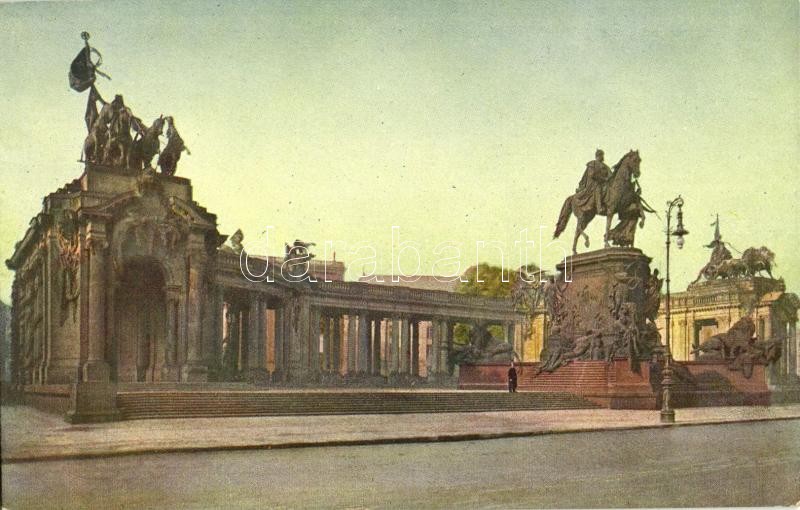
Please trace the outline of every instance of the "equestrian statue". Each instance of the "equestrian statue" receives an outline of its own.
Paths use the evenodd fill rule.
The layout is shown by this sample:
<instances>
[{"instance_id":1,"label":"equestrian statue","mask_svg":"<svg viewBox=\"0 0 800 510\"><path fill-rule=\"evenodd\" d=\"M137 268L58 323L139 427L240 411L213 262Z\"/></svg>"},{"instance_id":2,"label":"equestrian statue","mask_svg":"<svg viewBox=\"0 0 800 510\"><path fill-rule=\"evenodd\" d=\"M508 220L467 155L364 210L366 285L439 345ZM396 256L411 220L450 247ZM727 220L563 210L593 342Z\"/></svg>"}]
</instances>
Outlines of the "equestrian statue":
<instances>
[{"instance_id":1,"label":"equestrian statue","mask_svg":"<svg viewBox=\"0 0 800 510\"><path fill-rule=\"evenodd\" d=\"M606 226L604 240L605 247L609 247L611 243L618 246L633 246L637 221L640 228L644 226L645 212L654 213L641 196L641 189L637 180L640 174L640 159L638 151L629 150L611 170L604 162L604 151L597 149L594 160L587 163L586 169L575 193L567 198L562 207L554 234L555 239L563 233L572 214L577 218L578 224L576 228L572 249L573 254L577 254L577 241L580 236L584 236L586 248L591 244L585 230L594 217L598 215L606 216ZM619 223L612 229L611 224L614 214L618 217Z\"/></svg>"}]
</instances>

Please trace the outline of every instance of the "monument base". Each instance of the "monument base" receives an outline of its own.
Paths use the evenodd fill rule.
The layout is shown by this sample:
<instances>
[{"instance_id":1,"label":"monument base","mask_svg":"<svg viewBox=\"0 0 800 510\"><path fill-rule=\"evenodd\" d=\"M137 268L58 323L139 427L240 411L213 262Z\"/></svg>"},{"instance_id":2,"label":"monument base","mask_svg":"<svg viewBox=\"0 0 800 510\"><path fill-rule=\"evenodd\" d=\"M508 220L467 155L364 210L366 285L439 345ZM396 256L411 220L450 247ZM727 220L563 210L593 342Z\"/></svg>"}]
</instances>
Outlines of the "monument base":
<instances>
[{"instance_id":1,"label":"monument base","mask_svg":"<svg viewBox=\"0 0 800 510\"><path fill-rule=\"evenodd\" d=\"M712 361L691 361L674 363L673 379L674 379L671 401L673 407L736 406L769 406L772 402L772 393L767 384L767 366L762 364L753 364L751 377L746 377L743 371L729 368L730 362L722 360ZM655 383L660 387L660 374Z\"/></svg>"},{"instance_id":2,"label":"monument base","mask_svg":"<svg viewBox=\"0 0 800 510\"><path fill-rule=\"evenodd\" d=\"M116 404L116 397L117 389L115 384L111 383L89 382L81 382L71 386L70 406L65 418L70 423L87 423L111 421L120 420L120 414Z\"/></svg>"},{"instance_id":3,"label":"monument base","mask_svg":"<svg viewBox=\"0 0 800 510\"><path fill-rule=\"evenodd\" d=\"M208 368L204 365L196 363L186 363L181 368L181 382L208 382Z\"/></svg>"},{"instance_id":4,"label":"monument base","mask_svg":"<svg viewBox=\"0 0 800 510\"><path fill-rule=\"evenodd\" d=\"M660 409L662 396L661 377L661 365L657 363L640 362L637 370L633 370L628 360L618 358L609 363L602 361L574 361L552 372L538 372L541 363L521 363L517 365L518 379L518 392L546 392L575 394L609 409ZM749 378L741 370L731 370L727 361L696 361L692 362L673 362L673 384L671 396L671 408L679 408L711 406L764 406L785 401L797 401L800 393L790 388L771 392L766 381L767 365L754 364ZM504 364L462 365L458 388L468 390L488 390L507 391L507 377L508 365Z\"/></svg>"},{"instance_id":5,"label":"monument base","mask_svg":"<svg viewBox=\"0 0 800 510\"><path fill-rule=\"evenodd\" d=\"M602 361L575 361L553 372L538 372L541 363L521 363L517 365L519 392L535 392L568 393L582 397L604 407L614 409L656 409L657 395L650 382L650 366L646 363L640 363L639 372L633 372L627 359L616 359L609 363ZM458 389L507 390L508 364L483 364L479 365L462 365Z\"/></svg>"}]
</instances>

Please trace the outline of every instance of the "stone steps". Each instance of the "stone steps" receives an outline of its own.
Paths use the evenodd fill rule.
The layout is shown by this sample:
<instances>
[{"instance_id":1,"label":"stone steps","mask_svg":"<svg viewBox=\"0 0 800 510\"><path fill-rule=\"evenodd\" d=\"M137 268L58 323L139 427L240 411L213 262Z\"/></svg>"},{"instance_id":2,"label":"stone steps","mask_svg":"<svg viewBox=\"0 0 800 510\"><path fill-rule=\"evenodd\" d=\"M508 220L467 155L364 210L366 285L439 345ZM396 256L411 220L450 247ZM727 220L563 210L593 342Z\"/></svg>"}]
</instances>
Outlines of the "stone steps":
<instances>
[{"instance_id":1,"label":"stone steps","mask_svg":"<svg viewBox=\"0 0 800 510\"><path fill-rule=\"evenodd\" d=\"M562 391L574 390L576 388L602 388L607 386L609 382L608 364L603 361L594 361L569 364L559 368L553 372L543 372L537 375L531 370L523 370L518 379L518 390L523 391L537 390Z\"/></svg>"},{"instance_id":2,"label":"stone steps","mask_svg":"<svg viewBox=\"0 0 800 510\"><path fill-rule=\"evenodd\" d=\"M598 406L577 396L565 393L537 392L511 394L502 392L445 392L441 393L385 392L320 392L308 393L296 392L156 391L122 391L117 393L117 404L124 419L212 417L308 415L432 413L443 412L472 412L594 408Z\"/></svg>"}]
</instances>

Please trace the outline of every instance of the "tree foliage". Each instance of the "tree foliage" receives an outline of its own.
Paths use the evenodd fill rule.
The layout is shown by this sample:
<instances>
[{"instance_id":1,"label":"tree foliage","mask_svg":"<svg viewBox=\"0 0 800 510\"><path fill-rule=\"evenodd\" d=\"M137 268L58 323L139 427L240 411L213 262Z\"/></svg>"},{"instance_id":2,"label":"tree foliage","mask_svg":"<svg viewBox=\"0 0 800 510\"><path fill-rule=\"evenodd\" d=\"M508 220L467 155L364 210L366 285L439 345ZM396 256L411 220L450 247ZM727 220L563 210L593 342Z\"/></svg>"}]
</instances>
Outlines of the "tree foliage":
<instances>
[{"instance_id":1,"label":"tree foliage","mask_svg":"<svg viewBox=\"0 0 800 510\"><path fill-rule=\"evenodd\" d=\"M476 266L472 266L465 271L455 291L460 294L499 298L510 298L519 275L519 271L506 269L486 263L481 263ZM469 342L470 332L470 325L458 323L454 331L454 342L463 345ZM503 338L504 336L501 326L489 326L489 331L496 338ZM536 264L530 264L523 269L529 273L538 273L539 269Z\"/></svg>"}]
</instances>

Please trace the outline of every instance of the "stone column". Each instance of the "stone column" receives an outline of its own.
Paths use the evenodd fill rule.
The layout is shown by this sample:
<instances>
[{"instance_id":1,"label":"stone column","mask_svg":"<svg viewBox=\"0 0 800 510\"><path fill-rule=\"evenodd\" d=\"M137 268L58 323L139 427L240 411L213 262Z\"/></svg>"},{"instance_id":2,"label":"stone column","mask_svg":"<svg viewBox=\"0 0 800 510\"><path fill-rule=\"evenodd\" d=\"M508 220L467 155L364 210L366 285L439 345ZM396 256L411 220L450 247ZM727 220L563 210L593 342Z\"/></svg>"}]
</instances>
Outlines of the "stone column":
<instances>
[{"instance_id":1,"label":"stone column","mask_svg":"<svg viewBox=\"0 0 800 510\"><path fill-rule=\"evenodd\" d=\"M449 359L451 355L453 344L454 331L453 329L454 325L451 321L444 322L444 337L443 335L444 347L440 361L440 372L449 375Z\"/></svg>"},{"instance_id":2,"label":"stone column","mask_svg":"<svg viewBox=\"0 0 800 510\"><path fill-rule=\"evenodd\" d=\"M299 294L287 300L286 321L287 342L285 346L288 351L288 380L295 382L304 382L308 380L309 376L310 324L310 313L308 300L306 296Z\"/></svg>"},{"instance_id":3,"label":"stone column","mask_svg":"<svg viewBox=\"0 0 800 510\"><path fill-rule=\"evenodd\" d=\"M362 311L358 316L358 330L359 346L357 356L357 371L361 374L365 374L370 372L370 363L372 358L371 345L371 324L368 320L365 313Z\"/></svg>"},{"instance_id":4,"label":"stone column","mask_svg":"<svg viewBox=\"0 0 800 510\"><path fill-rule=\"evenodd\" d=\"M235 329L237 352L236 372L241 372L246 368L247 358L247 340L246 336L247 320L247 315L245 311L241 309L236 309L236 327Z\"/></svg>"},{"instance_id":5,"label":"stone column","mask_svg":"<svg viewBox=\"0 0 800 510\"><path fill-rule=\"evenodd\" d=\"M106 296L108 285L108 244L106 240L104 225L90 224L87 242L89 250L89 283L88 288L89 300L87 356L83 366L83 381L90 382L105 382L110 380L110 368L105 356L106 332Z\"/></svg>"},{"instance_id":6,"label":"stone column","mask_svg":"<svg viewBox=\"0 0 800 510\"><path fill-rule=\"evenodd\" d=\"M320 335L322 334L321 325L322 318L321 311L318 307L311 307L310 311L309 328L309 360L311 377L315 380L318 380L321 369L320 340Z\"/></svg>"},{"instance_id":7,"label":"stone column","mask_svg":"<svg viewBox=\"0 0 800 510\"><path fill-rule=\"evenodd\" d=\"M800 351L798 343L798 339L796 329L796 322L790 322L788 335L791 348L790 370L792 374L800 377Z\"/></svg>"},{"instance_id":8,"label":"stone column","mask_svg":"<svg viewBox=\"0 0 800 510\"><path fill-rule=\"evenodd\" d=\"M264 321L263 325L264 329L264 348L265 368L267 373L270 374L270 378L275 369L275 314L274 309L270 308L265 301L264 310Z\"/></svg>"},{"instance_id":9,"label":"stone column","mask_svg":"<svg viewBox=\"0 0 800 510\"><path fill-rule=\"evenodd\" d=\"M185 382L207 381L207 368L202 361L202 306L204 283L204 273L206 268L207 258L204 239L192 239L188 264L188 289L186 319L186 361L181 370L181 380Z\"/></svg>"},{"instance_id":10,"label":"stone column","mask_svg":"<svg viewBox=\"0 0 800 510\"><path fill-rule=\"evenodd\" d=\"M267 346L266 317L267 313L266 302L262 299L258 299L258 317L257 321L258 327L258 368L260 368L263 373L267 372Z\"/></svg>"},{"instance_id":11,"label":"stone column","mask_svg":"<svg viewBox=\"0 0 800 510\"><path fill-rule=\"evenodd\" d=\"M512 322L505 324L504 331L506 342L510 344L516 353L521 359L522 353L522 348L521 343L517 341L517 338L515 332L515 324Z\"/></svg>"},{"instance_id":12,"label":"stone column","mask_svg":"<svg viewBox=\"0 0 800 510\"><path fill-rule=\"evenodd\" d=\"M779 367L778 374L782 382L789 373L789 358L792 352L789 346L789 324L781 322L773 326L773 330L778 329L783 340L783 345L781 345L781 352L783 353L776 363Z\"/></svg>"},{"instance_id":13,"label":"stone column","mask_svg":"<svg viewBox=\"0 0 800 510\"><path fill-rule=\"evenodd\" d=\"M341 374L342 332L341 315L337 314L333 318L332 325L333 334L331 339L332 345L332 351L331 372L337 374Z\"/></svg>"},{"instance_id":14,"label":"stone column","mask_svg":"<svg viewBox=\"0 0 800 510\"><path fill-rule=\"evenodd\" d=\"M391 364L392 358L392 329L389 327L391 319L379 319L377 326L378 328L377 334L378 338L378 343L376 344L379 350L380 354L378 357L378 373L383 376L388 376L390 371L389 365Z\"/></svg>"},{"instance_id":15,"label":"stone column","mask_svg":"<svg viewBox=\"0 0 800 510\"><path fill-rule=\"evenodd\" d=\"M162 380L167 381L177 381L180 375L178 370L177 359L177 354L178 340L180 336L179 315L180 317L180 302L181 288L177 286L171 286L166 289L166 308L165 321L166 329L165 333L164 362L162 369Z\"/></svg>"},{"instance_id":16,"label":"stone column","mask_svg":"<svg viewBox=\"0 0 800 510\"><path fill-rule=\"evenodd\" d=\"M12 387L12 391L16 392L24 382L19 371L22 364L22 355L20 331L20 309L21 305L20 298L21 277L17 274L14 278L12 284L11 310L10 339L10 353L9 351L11 365L10 367ZM77 375L80 371L80 364L74 372Z\"/></svg>"},{"instance_id":17,"label":"stone column","mask_svg":"<svg viewBox=\"0 0 800 510\"><path fill-rule=\"evenodd\" d=\"M323 311L320 316L322 340L322 352L321 356L322 360L322 371L326 372L330 369L331 361L331 318Z\"/></svg>"},{"instance_id":18,"label":"stone column","mask_svg":"<svg viewBox=\"0 0 800 510\"><path fill-rule=\"evenodd\" d=\"M410 359L411 350L410 349L410 321L406 318L401 318L399 323L400 329L400 358L398 371L404 374L409 373Z\"/></svg>"},{"instance_id":19,"label":"stone column","mask_svg":"<svg viewBox=\"0 0 800 510\"><path fill-rule=\"evenodd\" d=\"M351 314L345 316L345 328L347 332L347 374L354 374L356 371L356 360L358 337L358 320L357 316Z\"/></svg>"},{"instance_id":20,"label":"stone column","mask_svg":"<svg viewBox=\"0 0 800 510\"><path fill-rule=\"evenodd\" d=\"M400 368L400 319L396 318L392 318L391 321L387 321L387 339L389 347L387 357L388 357L389 375L395 375Z\"/></svg>"},{"instance_id":21,"label":"stone column","mask_svg":"<svg viewBox=\"0 0 800 510\"><path fill-rule=\"evenodd\" d=\"M420 376L427 378L429 369L429 355L432 332L434 323L431 321L425 321L420 324L420 339L419 337L420 349L419 353L420 359Z\"/></svg>"},{"instance_id":22,"label":"stone column","mask_svg":"<svg viewBox=\"0 0 800 510\"><path fill-rule=\"evenodd\" d=\"M427 357L428 374L428 378L438 375L440 353L441 337L441 321L435 318L432 322L432 334L430 350Z\"/></svg>"},{"instance_id":23,"label":"stone column","mask_svg":"<svg viewBox=\"0 0 800 510\"><path fill-rule=\"evenodd\" d=\"M81 322L86 321L86 356L79 379L71 388L69 406L65 418L70 423L92 422L115 420L119 418L119 413L116 407L116 385L110 381L110 367L106 358L107 312L107 294L109 286L109 257L104 225L92 222L88 227L88 233L85 240L88 254L87 264L81 270L83 283L82 289L87 290L86 305L81 314ZM27 335L32 335L34 330L28 330ZM28 336L28 341L34 340Z\"/></svg>"},{"instance_id":24,"label":"stone column","mask_svg":"<svg viewBox=\"0 0 800 510\"><path fill-rule=\"evenodd\" d=\"M371 373L374 375L382 375L384 368L381 363L382 355L381 357L382 339L382 326L383 320L380 318L372 321L373 334L372 343L372 354Z\"/></svg>"},{"instance_id":25,"label":"stone column","mask_svg":"<svg viewBox=\"0 0 800 510\"><path fill-rule=\"evenodd\" d=\"M248 379L252 382L262 382L266 379L265 346L266 342L265 327L265 304L259 295L253 294L250 300L248 328L248 355L247 359L248 363Z\"/></svg>"},{"instance_id":26,"label":"stone column","mask_svg":"<svg viewBox=\"0 0 800 510\"><path fill-rule=\"evenodd\" d=\"M410 364L411 362L410 370L410 374L417 376L419 375L419 365L420 333L420 325L419 321L413 320L410 323L410 347L411 351Z\"/></svg>"},{"instance_id":27,"label":"stone column","mask_svg":"<svg viewBox=\"0 0 800 510\"><path fill-rule=\"evenodd\" d=\"M285 340L284 325L284 307L277 307L274 312L275 316L274 325L275 329L274 336L274 370L272 377L274 381L285 381L285 369L286 363L284 346Z\"/></svg>"},{"instance_id":28,"label":"stone column","mask_svg":"<svg viewBox=\"0 0 800 510\"><path fill-rule=\"evenodd\" d=\"M218 373L221 366L221 345L224 334L223 330L224 326L223 303L222 289L215 285L209 297L205 302L202 324L203 324L204 348L204 364Z\"/></svg>"}]
</instances>

